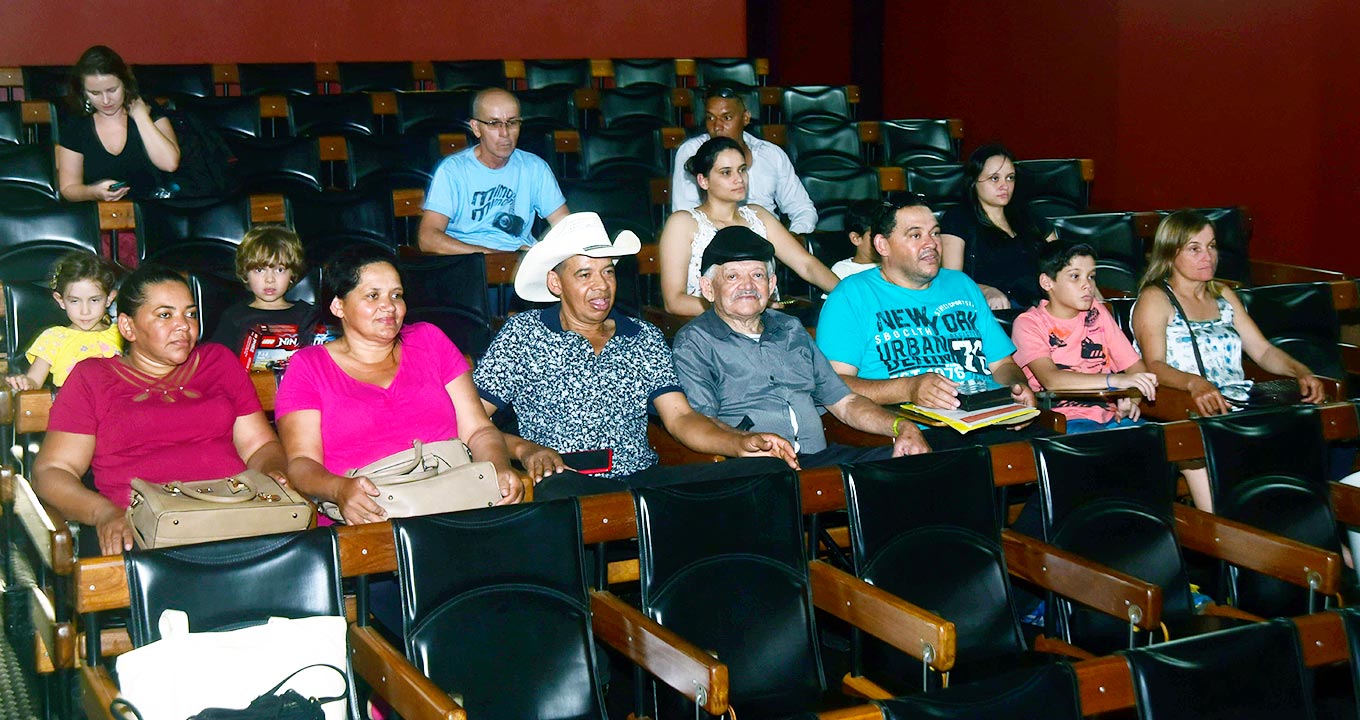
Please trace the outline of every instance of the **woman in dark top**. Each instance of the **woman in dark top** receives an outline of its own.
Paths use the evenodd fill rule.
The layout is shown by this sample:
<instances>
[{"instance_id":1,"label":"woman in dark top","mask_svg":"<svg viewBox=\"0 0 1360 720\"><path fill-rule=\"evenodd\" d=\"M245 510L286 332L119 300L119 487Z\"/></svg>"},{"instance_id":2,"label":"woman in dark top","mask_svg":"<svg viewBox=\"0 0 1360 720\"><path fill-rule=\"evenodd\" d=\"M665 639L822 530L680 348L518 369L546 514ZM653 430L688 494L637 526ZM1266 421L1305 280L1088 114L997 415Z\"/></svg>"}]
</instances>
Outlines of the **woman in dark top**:
<instances>
[{"instance_id":1,"label":"woman in dark top","mask_svg":"<svg viewBox=\"0 0 1360 720\"><path fill-rule=\"evenodd\" d=\"M970 156L965 168L965 175L974 179L964 205L946 211L941 222L944 267L963 271L979 284L992 309L1023 308L1035 305L1043 296L1038 285L1038 249L1040 244L1055 237L1051 226L1041 218L1035 217L1020 204L1012 204L1016 187L1015 158L1004 146L989 143L979 148Z\"/></svg>"},{"instance_id":2,"label":"woman in dark top","mask_svg":"<svg viewBox=\"0 0 1360 720\"><path fill-rule=\"evenodd\" d=\"M72 101L76 106L74 115L62 125L57 152L58 179L61 195L68 201L115 201L129 195L133 198L147 198L159 184L158 171L172 172L177 169L180 158L179 146L170 121L157 107L139 96L136 80L120 56L108 47L95 45L86 51L71 71Z\"/></svg>"}]
</instances>

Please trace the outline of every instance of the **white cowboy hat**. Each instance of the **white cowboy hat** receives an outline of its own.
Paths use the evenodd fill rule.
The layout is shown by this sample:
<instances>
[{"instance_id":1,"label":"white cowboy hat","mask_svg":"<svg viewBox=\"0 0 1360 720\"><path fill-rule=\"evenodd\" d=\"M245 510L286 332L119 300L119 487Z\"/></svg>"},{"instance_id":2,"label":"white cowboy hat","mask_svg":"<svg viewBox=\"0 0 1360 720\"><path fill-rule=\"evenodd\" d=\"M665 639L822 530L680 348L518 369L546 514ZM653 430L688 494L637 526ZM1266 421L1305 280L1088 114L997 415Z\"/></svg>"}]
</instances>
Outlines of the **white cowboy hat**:
<instances>
[{"instance_id":1,"label":"white cowboy hat","mask_svg":"<svg viewBox=\"0 0 1360 720\"><path fill-rule=\"evenodd\" d=\"M522 299L532 302L554 302L558 299L547 287L547 273L563 261L575 255L584 255L595 258L618 257L638 254L641 244L636 234L628 230L621 231L611 242L603 223L596 212L578 212L570 214L551 228L543 238L529 249L520 262L515 275L515 291Z\"/></svg>"}]
</instances>

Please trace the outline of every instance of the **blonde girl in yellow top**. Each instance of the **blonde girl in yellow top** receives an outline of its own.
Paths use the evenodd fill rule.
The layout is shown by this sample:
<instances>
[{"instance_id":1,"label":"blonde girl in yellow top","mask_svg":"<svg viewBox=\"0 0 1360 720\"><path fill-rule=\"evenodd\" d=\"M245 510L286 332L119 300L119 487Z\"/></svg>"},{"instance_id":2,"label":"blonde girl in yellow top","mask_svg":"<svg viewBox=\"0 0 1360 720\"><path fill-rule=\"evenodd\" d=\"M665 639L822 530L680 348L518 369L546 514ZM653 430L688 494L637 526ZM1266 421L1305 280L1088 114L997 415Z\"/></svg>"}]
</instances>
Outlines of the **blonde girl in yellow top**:
<instances>
[{"instance_id":1,"label":"blonde girl in yellow top","mask_svg":"<svg viewBox=\"0 0 1360 720\"><path fill-rule=\"evenodd\" d=\"M62 256L54 265L52 278L53 298L66 313L71 325L50 327L41 333L27 351L26 357L30 365L27 374L8 376L7 381L11 388L22 390L42 388L50 371L54 386L61 387L77 362L90 357L111 357L122 354L123 340L116 325L110 322L108 311L116 295L114 270L111 265L88 251L75 251Z\"/></svg>"}]
</instances>

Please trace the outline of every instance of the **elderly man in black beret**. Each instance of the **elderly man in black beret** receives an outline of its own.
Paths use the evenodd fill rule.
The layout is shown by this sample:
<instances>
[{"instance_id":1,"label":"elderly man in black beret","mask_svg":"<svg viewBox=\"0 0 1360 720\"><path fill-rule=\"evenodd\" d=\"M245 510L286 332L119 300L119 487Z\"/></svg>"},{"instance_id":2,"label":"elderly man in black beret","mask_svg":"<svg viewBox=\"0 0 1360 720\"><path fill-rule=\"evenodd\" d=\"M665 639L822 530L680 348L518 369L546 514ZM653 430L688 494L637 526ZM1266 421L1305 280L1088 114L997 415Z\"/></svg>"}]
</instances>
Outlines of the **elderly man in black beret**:
<instances>
[{"instance_id":1,"label":"elderly man in black beret","mask_svg":"<svg viewBox=\"0 0 1360 720\"><path fill-rule=\"evenodd\" d=\"M793 444L803 468L929 452L930 448L915 424L854 393L831 367L798 319L767 308L776 285L773 245L744 226L729 226L718 231L701 258L701 291L712 307L683 327L674 339L674 366L693 409L738 429L778 434ZM823 407L847 426L891 439L892 444L877 448L854 448L827 443L817 407Z\"/></svg>"}]
</instances>

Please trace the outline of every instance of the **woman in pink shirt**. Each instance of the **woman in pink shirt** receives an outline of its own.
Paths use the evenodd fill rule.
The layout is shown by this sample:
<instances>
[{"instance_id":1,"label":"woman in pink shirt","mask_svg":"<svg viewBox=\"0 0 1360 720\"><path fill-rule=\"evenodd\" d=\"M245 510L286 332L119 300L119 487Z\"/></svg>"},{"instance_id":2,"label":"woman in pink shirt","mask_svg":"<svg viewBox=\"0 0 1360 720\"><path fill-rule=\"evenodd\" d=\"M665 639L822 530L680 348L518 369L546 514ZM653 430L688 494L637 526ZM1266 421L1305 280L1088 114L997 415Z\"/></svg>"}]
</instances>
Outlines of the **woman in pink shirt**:
<instances>
[{"instance_id":1,"label":"woman in pink shirt","mask_svg":"<svg viewBox=\"0 0 1360 720\"><path fill-rule=\"evenodd\" d=\"M352 524L382 521L386 514L374 500L379 490L366 477L346 477L346 472L411 447L413 439L428 443L459 437L469 448L475 461L492 461L498 472L504 504L518 502L523 496L523 482L512 466L502 436L488 418L472 382L469 362L438 328L425 323L403 324L406 310L401 277L390 256L378 248L352 247L337 254L324 268L325 295L331 312L340 322L342 337L325 345L305 348L292 357L276 398L276 421L289 459L288 476L293 485L311 497L336 503L345 521Z\"/></svg>"}]
</instances>

